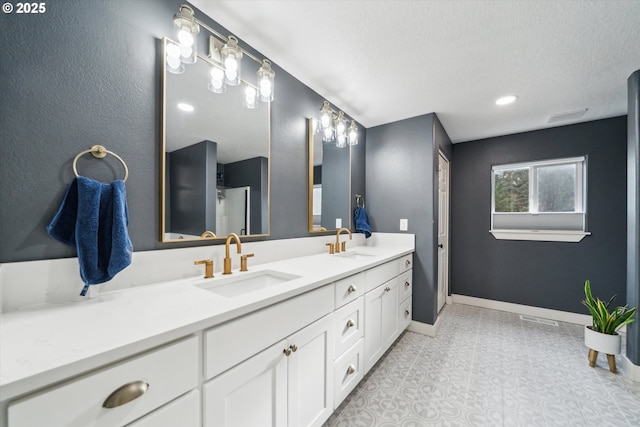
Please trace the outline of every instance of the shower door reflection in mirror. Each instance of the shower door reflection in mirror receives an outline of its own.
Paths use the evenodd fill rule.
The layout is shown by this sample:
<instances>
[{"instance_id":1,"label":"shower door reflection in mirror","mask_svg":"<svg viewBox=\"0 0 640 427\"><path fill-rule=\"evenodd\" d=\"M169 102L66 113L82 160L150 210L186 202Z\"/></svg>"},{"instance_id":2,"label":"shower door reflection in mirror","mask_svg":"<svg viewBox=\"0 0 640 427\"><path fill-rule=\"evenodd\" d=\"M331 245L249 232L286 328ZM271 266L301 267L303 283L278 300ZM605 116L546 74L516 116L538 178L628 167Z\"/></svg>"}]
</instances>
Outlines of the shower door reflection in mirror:
<instances>
[{"instance_id":1,"label":"shower door reflection in mirror","mask_svg":"<svg viewBox=\"0 0 640 427\"><path fill-rule=\"evenodd\" d=\"M161 241L182 241L186 239L211 238L210 231L218 238L223 238L231 232L241 235L269 235L269 161L270 139L270 104L261 103L257 109L248 109L242 105L243 86L228 86L225 93L217 94L207 89L211 65L206 58L199 56L196 64L183 64L184 72L180 74L167 73L166 61L163 66L164 98L163 107L163 138L162 145L163 159L162 192L163 203ZM254 76L255 72L247 62L242 74ZM165 46L171 41L164 39Z\"/></svg>"}]
</instances>

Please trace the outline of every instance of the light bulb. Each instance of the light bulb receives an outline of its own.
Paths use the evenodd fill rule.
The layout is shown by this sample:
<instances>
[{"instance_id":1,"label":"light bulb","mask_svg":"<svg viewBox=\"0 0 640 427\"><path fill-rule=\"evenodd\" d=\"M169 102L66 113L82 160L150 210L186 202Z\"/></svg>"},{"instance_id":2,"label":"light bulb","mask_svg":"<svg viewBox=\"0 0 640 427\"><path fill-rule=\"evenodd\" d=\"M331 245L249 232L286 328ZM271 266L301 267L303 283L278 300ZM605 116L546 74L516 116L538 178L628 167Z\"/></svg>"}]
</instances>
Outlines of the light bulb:
<instances>
[{"instance_id":1,"label":"light bulb","mask_svg":"<svg viewBox=\"0 0 640 427\"><path fill-rule=\"evenodd\" d=\"M321 117L321 125L323 129L326 129L330 127L331 125L331 117L329 113L324 113Z\"/></svg>"},{"instance_id":2,"label":"light bulb","mask_svg":"<svg viewBox=\"0 0 640 427\"><path fill-rule=\"evenodd\" d=\"M348 141L349 145L353 146L358 144L358 130L354 120L352 120L350 125L348 129Z\"/></svg>"},{"instance_id":3,"label":"light bulb","mask_svg":"<svg viewBox=\"0 0 640 427\"><path fill-rule=\"evenodd\" d=\"M341 148L347 147L346 146L346 141L347 139L345 135L341 135L339 134L337 138L336 147Z\"/></svg>"},{"instance_id":4,"label":"light bulb","mask_svg":"<svg viewBox=\"0 0 640 427\"><path fill-rule=\"evenodd\" d=\"M212 67L210 71L210 82L208 86L209 90L215 93L223 93L226 91L226 87L224 83L224 71L217 67Z\"/></svg>"},{"instance_id":5,"label":"light bulb","mask_svg":"<svg viewBox=\"0 0 640 427\"><path fill-rule=\"evenodd\" d=\"M225 71L225 75L228 81L231 82L236 81L238 77L237 71L228 69Z\"/></svg>"},{"instance_id":6,"label":"light bulb","mask_svg":"<svg viewBox=\"0 0 640 427\"><path fill-rule=\"evenodd\" d=\"M336 127L336 132L339 134L337 135L342 135L345 133L345 129L346 129L345 125L343 122L339 122Z\"/></svg>"},{"instance_id":7,"label":"light bulb","mask_svg":"<svg viewBox=\"0 0 640 427\"><path fill-rule=\"evenodd\" d=\"M262 98L269 98L271 95L272 89L272 85L270 80L266 78L260 81L260 94Z\"/></svg>"},{"instance_id":8,"label":"light bulb","mask_svg":"<svg viewBox=\"0 0 640 427\"><path fill-rule=\"evenodd\" d=\"M225 68L229 71L236 71L238 67L238 65L237 61L235 57L229 57L225 59L224 64Z\"/></svg>"},{"instance_id":9,"label":"light bulb","mask_svg":"<svg viewBox=\"0 0 640 427\"><path fill-rule=\"evenodd\" d=\"M180 50L179 46L173 43L167 43L166 48L166 53L168 57L175 58L179 58L180 56Z\"/></svg>"},{"instance_id":10,"label":"light bulb","mask_svg":"<svg viewBox=\"0 0 640 427\"><path fill-rule=\"evenodd\" d=\"M193 51L192 47L184 45L180 45L180 49L181 57L184 59L182 60L190 58L193 56Z\"/></svg>"},{"instance_id":11,"label":"light bulb","mask_svg":"<svg viewBox=\"0 0 640 427\"><path fill-rule=\"evenodd\" d=\"M168 56L167 59L167 63L170 68L174 69L178 69L181 63L179 57L177 58L172 57Z\"/></svg>"},{"instance_id":12,"label":"light bulb","mask_svg":"<svg viewBox=\"0 0 640 427\"><path fill-rule=\"evenodd\" d=\"M245 91L244 90L245 96L243 101L243 105L248 108L253 109L253 108L257 108L258 105L257 100L257 92L255 88L251 86L246 86Z\"/></svg>"},{"instance_id":13,"label":"light bulb","mask_svg":"<svg viewBox=\"0 0 640 427\"><path fill-rule=\"evenodd\" d=\"M181 45L186 46L192 46L194 42L194 38L192 33L189 28L183 27L178 31L177 37Z\"/></svg>"},{"instance_id":14,"label":"light bulb","mask_svg":"<svg viewBox=\"0 0 640 427\"><path fill-rule=\"evenodd\" d=\"M323 141L326 142L330 142L334 140L334 138L333 129L329 127L330 128L325 128L323 131Z\"/></svg>"}]
</instances>

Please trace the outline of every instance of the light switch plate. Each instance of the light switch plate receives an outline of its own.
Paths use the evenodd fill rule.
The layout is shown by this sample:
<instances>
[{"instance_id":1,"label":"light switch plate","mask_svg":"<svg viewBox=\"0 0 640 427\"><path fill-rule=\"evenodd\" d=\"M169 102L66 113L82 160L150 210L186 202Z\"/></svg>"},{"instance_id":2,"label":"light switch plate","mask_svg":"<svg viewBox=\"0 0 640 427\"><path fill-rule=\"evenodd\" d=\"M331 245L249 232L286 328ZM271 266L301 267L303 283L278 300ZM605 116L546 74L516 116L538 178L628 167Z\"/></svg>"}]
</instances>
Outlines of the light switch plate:
<instances>
[{"instance_id":1,"label":"light switch plate","mask_svg":"<svg viewBox=\"0 0 640 427\"><path fill-rule=\"evenodd\" d=\"M407 231L408 229L408 219L400 219L400 231Z\"/></svg>"},{"instance_id":2,"label":"light switch plate","mask_svg":"<svg viewBox=\"0 0 640 427\"><path fill-rule=\"evenodd\" d=\"M337 229L342 228L342 222L341 218L336 218L336 222L334 223L337 225L335 225Z\"/></svg>"}]
</instances>

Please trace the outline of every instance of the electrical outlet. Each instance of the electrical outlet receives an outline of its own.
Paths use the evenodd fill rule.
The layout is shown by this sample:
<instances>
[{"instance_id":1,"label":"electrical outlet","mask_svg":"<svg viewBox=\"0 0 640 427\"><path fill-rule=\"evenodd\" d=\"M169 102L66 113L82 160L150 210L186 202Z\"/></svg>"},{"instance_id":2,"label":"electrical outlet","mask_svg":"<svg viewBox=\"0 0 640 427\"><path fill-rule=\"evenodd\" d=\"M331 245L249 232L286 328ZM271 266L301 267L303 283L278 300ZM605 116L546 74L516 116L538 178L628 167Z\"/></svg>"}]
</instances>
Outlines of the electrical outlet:
<instances>
[{"instance_id":1,"label":"electrical outlet","mask_svg":"<svg viewBox=\"0 0 640 427\"><path fill-rule=\"evenodd\" d=\"M400 219L400 231L407 231L408 229L408 219Z\"/></svg>"},{"instance_id":2,"label":"electrical outlet","mask_svg":"<svg viewBox=\"0 0 640 427\"><path fill-rule=\"evenodd\" d=\"M342 222L341 218L336 218L336 222L335 223L336 229L342 228Z\"/></svg>"}]
</instances>

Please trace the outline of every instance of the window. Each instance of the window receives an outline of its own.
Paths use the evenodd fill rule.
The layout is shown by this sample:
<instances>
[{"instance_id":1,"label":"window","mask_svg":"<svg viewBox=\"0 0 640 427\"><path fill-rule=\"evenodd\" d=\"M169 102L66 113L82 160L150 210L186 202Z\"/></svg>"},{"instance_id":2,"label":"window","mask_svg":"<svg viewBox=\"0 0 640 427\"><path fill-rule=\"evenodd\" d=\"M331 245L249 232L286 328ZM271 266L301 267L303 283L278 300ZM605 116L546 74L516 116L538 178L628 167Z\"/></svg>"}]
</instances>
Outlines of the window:
<instances>
[{"instance_id":1,"label":"window","mask_svg":"<svg viewBox=\"0 0 640 427\"><path fill-rule=\"evenodd\" d=\"M590 233L586 232L586 157L562 159L494 166L492 170L492 197L491 232L497 239L570 241L578 242Z\"/></svg>"}]
</instances>

